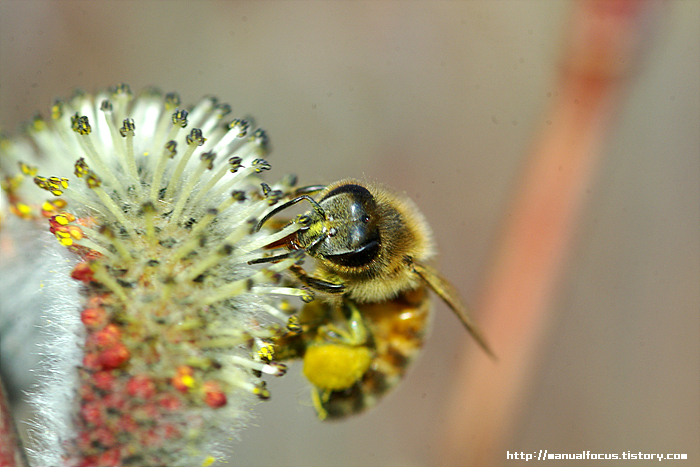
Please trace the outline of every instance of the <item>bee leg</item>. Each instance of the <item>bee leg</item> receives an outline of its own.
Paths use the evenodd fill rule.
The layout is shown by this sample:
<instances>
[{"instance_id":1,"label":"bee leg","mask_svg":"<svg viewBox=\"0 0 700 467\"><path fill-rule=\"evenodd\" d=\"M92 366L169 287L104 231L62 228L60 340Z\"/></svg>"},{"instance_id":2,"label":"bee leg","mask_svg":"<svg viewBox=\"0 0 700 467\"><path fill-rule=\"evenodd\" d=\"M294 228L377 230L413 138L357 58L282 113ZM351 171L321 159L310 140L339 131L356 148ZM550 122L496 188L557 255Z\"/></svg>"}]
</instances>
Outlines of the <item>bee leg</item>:
<instances>
[{"instance_id":1,"label":"bee leg","mask_svg":"<svg viewBox=\"0 0 700 467\"><path fill-rule=\"evenodd\" d=\"M339 308L335 308L331 313L333 317L331 322L325 324L319 327L319 334L324 341L339 343L346 346L351 347L363 346L368 341L369 333L364 324L360 311L353 305L350 318L345 318Z\"/></svg>"},{"instance_id":2,"label":"bee leg","mask_svg":"<svg viewBox=\"0 0 700 467\"><path fill-rule=\"evenodd\" d=\"M348 322L350 330L350 338L349 343L352 345L362 345L366 343L368 339L368 332L365 326L359 309L354 304L350 304L352 309L350 318Z\"/></svg>"},{"instance_id":3,"label":"bee leg","mask_svg":"<svg viewBox=\"0 0 700 467\"><path fill-rule=\"evenodd\" d=\"M312 403L317 414L319 420L322 421L328 417L328 413L324 407L323 408L323 403L328 402L330 395L330 391L326 390L322 390L314 386L311 391Z\"/></svg>"},{"instance_id":4,"label":"bee leg","mask_svg":"<svg viewBox=\"0 0 700 467\"><path fill-rule=\"evenodd\" d=\"M345 285L331 282L308 275L302 267L297 265L293 265L289 269L297 278L302 283L312 289L318 291L331 294L337 294L345 292Z\"/></svg>"}]
</instances>

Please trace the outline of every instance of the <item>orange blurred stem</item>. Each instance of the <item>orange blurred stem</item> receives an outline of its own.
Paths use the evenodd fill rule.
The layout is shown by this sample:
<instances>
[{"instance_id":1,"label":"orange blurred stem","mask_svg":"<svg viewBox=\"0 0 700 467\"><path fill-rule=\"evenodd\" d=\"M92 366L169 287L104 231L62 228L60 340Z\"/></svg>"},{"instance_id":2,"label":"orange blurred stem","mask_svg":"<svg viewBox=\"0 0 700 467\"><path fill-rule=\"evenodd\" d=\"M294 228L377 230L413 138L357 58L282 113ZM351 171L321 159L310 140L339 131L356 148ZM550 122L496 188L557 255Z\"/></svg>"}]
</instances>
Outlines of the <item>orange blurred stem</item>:
<instances>
[{"instance_id":1,"label":"orange blurred stem","mask_svg":"<svg viewBox=\"0 0 700 467\"><path fill-rule=\"evenodd\" d=\"M524 169L509 210L502 237L496 249L495 260L478 307L481 325L499 359L496 364L481 352L471 352L465 361L446 416L448 429L443 435L443 465L489 466L502 464L509 439L517 423L552 318L550 306L555 295L557 284L571 250L586 194L601 155L600 149L620 101L622 87L637 54L647 2L632 0L583 0L577 3L569 32L569 47L553 106L547 115L548 124L536 143Z\"/></svg>"}]
</instances>

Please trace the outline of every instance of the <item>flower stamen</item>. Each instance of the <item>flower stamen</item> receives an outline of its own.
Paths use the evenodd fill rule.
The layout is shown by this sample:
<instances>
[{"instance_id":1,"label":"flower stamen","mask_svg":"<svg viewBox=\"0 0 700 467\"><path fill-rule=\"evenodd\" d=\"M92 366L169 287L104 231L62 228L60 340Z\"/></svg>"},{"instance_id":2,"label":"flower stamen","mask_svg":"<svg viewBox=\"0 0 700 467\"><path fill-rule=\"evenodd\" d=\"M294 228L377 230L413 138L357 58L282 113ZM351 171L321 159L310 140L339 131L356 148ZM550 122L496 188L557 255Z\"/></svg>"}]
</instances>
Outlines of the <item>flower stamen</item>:
<instances>
[{"instance_id":1,"label":"flower stamen","mask_svg":"<svg viewBox=\"0 0 700 467\"><path fill-rule=\"evenodd\" d=\"M98 197L103 204L123 227L127 230L135 230L133 224L128 221L121 210L112 199L104 190L101 186L102 182L101 178L94 172L90 171L85 178L88 186Z\"/></svg>"},{"instance_id":2,"label":"flower stamen","mask_svg":"<svg viewBox=\"0 0 700 467\"><path fill-rule=\"evenodd\" d=\"M215 154L211 152L206 152L200 155L200 162L194 171L189 177L187 183L182 191L182 195L179 197L171 216L171 222L180 223L180 216L189 198L188 194L191 193L195 185L206 170L211 170L213 166L213 162L215 158Z\"/></svg>"},{"instance_id":3,"label":"flower stamen","mask_svg":"<svg viewBox=\"0 0 700 467\"><path fill-rule=\"evenodd\" d=\"M181 157L168 183L164 197L164 200L168 201L171 200L176 189L180 188L180 179L185 168L195 150L204 144L206 140L203 136L202 131L194 127L186 139L186 141L188 146L184 153Z\"/></svg>"},{"instance_id":4,"label":"flower stamen","mask_svg":"<svg viewBox=\"0 0 700 467\"><path fill-rule=\"evenodd\" d=\"M120 135L125 138L126 148L126 159L128 171L135 181L139 180L134 153L134 146L135 124L132 118L123 119L123 125L119 131ZM136 188L140 189L139 184Z\"/></svg>"}]
</instances>

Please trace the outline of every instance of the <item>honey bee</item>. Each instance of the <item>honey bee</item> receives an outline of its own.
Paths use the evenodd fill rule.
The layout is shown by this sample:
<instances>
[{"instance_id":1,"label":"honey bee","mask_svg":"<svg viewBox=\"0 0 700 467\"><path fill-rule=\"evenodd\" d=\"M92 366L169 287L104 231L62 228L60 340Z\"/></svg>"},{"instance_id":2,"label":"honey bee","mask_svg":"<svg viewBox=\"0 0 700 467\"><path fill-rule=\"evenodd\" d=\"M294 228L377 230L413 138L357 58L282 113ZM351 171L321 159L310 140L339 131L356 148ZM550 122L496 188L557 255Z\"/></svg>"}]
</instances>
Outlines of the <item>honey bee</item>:
<instances>
[{"instance_id":1,"label":"honey bee","mask_svg":"<svg viewBox=\"0 0 700 467\"><path fill-rule=\"evenodd\" d=\"M312 401L320 419L343 417L360 412L376 404L383 395L400 381L422 347L431 311L428 289L436 293L456 314L469 332L489 355L493 355L452 285L426 263L434 254L430 228L413 202L382 187L353 180L343 180L322 188L310 187L296 191L297 196L275 208L259 221L257 230L276 214L301 201L308 201L313 208L293 221L302 227L280 243L288 252L251 261L257 263L278 261L301 249L316 261L316 267L311 276L300 266L292 266L291 271L298 281L319 294L321 298L305 305L298 316L300 332L292 331L275 342L276 360L303 359L304 374L313 386ZM310 194L318 191L317 202Z\"/></svg>"}]
</instances>

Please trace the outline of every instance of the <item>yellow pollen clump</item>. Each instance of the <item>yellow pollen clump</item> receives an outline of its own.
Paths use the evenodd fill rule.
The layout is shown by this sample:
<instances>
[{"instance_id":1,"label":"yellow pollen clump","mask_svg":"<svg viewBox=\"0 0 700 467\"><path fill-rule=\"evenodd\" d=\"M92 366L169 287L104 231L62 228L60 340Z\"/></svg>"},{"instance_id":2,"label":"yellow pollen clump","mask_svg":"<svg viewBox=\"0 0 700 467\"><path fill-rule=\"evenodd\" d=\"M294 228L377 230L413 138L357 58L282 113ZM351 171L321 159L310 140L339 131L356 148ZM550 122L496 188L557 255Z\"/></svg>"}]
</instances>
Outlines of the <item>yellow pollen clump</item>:
<instances>
[{"instance_id":1,"label":"yellow pollen clump","mask_svg":"<svg viewBox=\"0 0 700 467\"><path fill-rule=\"evenodd\" d=\"M323 344L309 347L305 353L303 373L313 385L323 390L337 391L349 388L365 374L371 364L372 358L370 350L364 346L355 347L339 344Z\"/></svg>"}]
</instances>

